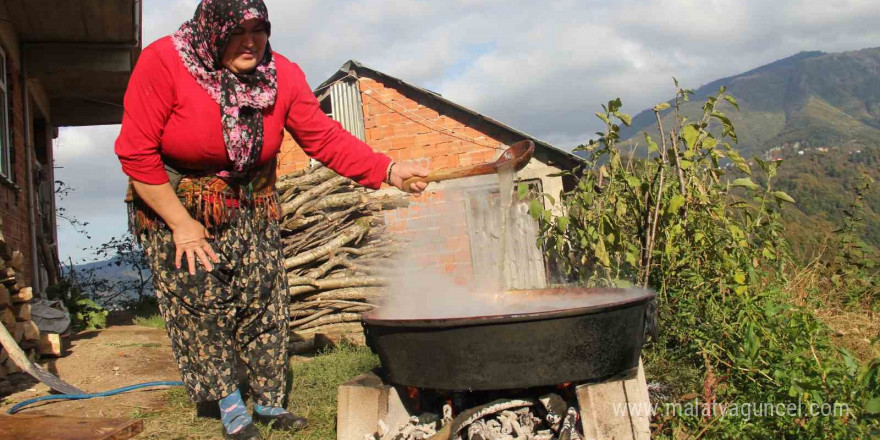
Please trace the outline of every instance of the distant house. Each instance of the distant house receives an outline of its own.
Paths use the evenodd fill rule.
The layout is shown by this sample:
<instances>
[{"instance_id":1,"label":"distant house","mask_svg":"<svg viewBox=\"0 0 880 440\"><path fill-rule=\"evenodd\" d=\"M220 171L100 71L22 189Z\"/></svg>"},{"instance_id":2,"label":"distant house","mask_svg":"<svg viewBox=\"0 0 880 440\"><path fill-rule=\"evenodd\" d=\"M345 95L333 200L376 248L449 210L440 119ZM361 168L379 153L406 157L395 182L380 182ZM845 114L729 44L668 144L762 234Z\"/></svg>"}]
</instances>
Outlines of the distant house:
<instances>
[{"instance_id":1,"label":"distant house","mask_svg":"<svg viewBox=\"0 0 880 440\"><path fill-rule=\"evenodd\" d=\"M58 126L77 126L121 123L123 97L130 73L141 48L141 0L96 1L76 0L50 0L32 1L20 0L0 2L0 217L3 221L2 231L8 244L24 253L27 262L24 273L36 292L41 292L57 276L58 264L52 140L57 137Z\"/></svg>"},{"instance_id":2,"label":"distant house","mask_svg":"<svg viewBox=\"0 0 880 440\"><path fill-rule=\"evenodd\" d=\"M536 145L535 157L518 175L518 179L534 189L556 196L564 189L569 189L568 180L552 174L571 169L582 163L581 158L446 99L437 93L418 87L354 61L349 61L314 91L324 111L350 132L395 160L412 160L423 164L431 171L495 161L510 144L530 138ZM422 198L411 198L410 207L385 212L386 225L391 232L410 239L419 263L436 268L452 275L457 282L465 282L474 278L475 273L490 277L499 273L501 219L497 176L478 176L430 185ZM527 204L519 204L515 230L508 240L507 285L511 287L541 287L548 283L548 269L543 254L536 246L537 224L527 215ZM310 160L288 135L280 153L279 175L307 167Z\"/></svg>"}]
</instances>

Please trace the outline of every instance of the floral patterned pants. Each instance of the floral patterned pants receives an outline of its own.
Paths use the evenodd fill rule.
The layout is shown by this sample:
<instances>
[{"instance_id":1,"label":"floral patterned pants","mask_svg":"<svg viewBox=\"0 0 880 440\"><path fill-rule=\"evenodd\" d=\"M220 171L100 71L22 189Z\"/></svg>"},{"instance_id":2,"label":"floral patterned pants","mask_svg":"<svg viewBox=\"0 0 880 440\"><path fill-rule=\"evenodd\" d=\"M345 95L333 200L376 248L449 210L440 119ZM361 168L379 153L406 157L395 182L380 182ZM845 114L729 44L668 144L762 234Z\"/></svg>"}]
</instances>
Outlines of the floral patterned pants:
<instances>
[{"instance_id":1,"label":"floral patterned pants","mask_svg":"<svg viewBox=\"0 0 880 440\"><path fill-rule=\"evenodd\" d=\"M185 255L180 270L175 267L175 248L171 232L165 227L141 232L140 239L150 263L156 295L182 378L191 397L196 402L219 400L239 388L235 369L238 360L245 366L252 397L257 404L279 407L283 404L287 370L288 307L289 301L277 221L254 215L252 211L243 210L226 224L217 228L211 244L222 260L210 274L199 263L194 276L189 274Z\"/></svg>"}]
</instances>

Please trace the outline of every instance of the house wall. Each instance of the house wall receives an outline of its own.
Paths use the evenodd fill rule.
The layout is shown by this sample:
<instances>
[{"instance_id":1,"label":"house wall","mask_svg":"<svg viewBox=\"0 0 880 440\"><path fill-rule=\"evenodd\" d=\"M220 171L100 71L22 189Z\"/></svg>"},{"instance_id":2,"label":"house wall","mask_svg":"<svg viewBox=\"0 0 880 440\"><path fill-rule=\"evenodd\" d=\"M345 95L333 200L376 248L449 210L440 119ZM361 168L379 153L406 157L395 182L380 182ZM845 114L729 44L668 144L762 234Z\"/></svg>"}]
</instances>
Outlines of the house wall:
<instances>
[{"instance_id":1,"label":"house wall","mask_svg":"<svg viewBox=\"0 0 880 440\"><path fill-rule=\"evenodd\" d=\"M403 92L379 79L362 76L359 80L362 102L367 143L376 150L386 154L396 161L415 161L432 171L495 161L507 147L522 138L471 115L432 99L424 94ZM469 189L498 183L491 175L430 184L423 197L410 197L410 207L385 212L386 225L389 231L409 241L408 250L412 261L422 267L431 267L451 275L460 284L474 279L472 254L481 250L471 249L468 229L467 198L473 196ZM545 192L557 195L562 188L562 179L546 175L559 172L558 168L547 165L542 152L538 151L535 157L517 176L521 179L540 179ZM278 173L285 174L308 166L308 158L288 134L280 151ZM382 191L398 191L392 188Z\"/></svg>"},{"instance_id":2,"label":"house wall","mask_svg":"<svg viewBox=\"0 0 880 440\"><path fill-rule=\"evenodd\" d=\"M8 95L10 113L9 130L12 143L11 162L11 183L0 178L0 217L3 223L2 232L7 243L24 254L26 261L24 273L26 279L31 281L32 271L32 258L30 242L30 225L28 221L27 162L24 133L25 128L23 116L22 87L20 80L20 67L18 61L18 43L15 33L3 28L0 32L0 43L7 55L7 73Z\"/></svg>"}]
</instances>

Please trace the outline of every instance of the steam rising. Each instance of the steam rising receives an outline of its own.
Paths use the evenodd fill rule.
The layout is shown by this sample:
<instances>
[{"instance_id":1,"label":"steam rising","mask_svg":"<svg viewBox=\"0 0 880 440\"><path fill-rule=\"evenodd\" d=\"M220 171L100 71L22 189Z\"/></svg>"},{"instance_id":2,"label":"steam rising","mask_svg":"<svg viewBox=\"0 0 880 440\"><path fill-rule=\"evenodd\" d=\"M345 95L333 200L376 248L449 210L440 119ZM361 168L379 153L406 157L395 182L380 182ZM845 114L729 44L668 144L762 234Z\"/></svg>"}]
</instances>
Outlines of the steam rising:
<instances>
[{"instance_id":1,"label":"steam rising","mask_svg":"<svg viewBox=\"0 0 880 440\"><path fill-rule=\"evenodd\" d=\"M369 314L371 318L386 319L439 319L533 313L597 306L628 301L644 296L648 292L642 289L611 290L597 289L585 293L585 289L563 288L542 294L537 291L506 291L502 286L504 269L500 270L502 279L495 274L474 273L472 277L462 276L425 257L437 252L456 231L450 226L461 220L455 217L465 215L464 209L455 209L455 203L426 203L420 208L425 215L420 219L409 219L408 229L422 231L411 236L397 257L391 274L389 289L379 308ZM510 230L511 215L523 214L510 209L511 197L503 197L509 210L502 215L505 225L500 232L502 252L498 255L503 255L506 240L502 238ZM513 194L513 180L512 176L500 176L505 187L501 191ZM448 189L445 193L447 200L463 200L462 195Z\"/></svg>"}]
</instances>

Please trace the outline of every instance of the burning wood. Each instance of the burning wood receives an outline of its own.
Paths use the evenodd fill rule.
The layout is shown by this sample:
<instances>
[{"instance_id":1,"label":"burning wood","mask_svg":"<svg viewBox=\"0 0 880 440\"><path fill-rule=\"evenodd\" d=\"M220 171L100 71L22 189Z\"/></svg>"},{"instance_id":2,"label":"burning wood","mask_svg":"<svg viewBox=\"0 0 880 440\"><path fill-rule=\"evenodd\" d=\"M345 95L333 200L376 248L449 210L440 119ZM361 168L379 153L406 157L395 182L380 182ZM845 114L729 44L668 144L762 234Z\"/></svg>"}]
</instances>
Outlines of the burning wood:
<instances>
[{"instance_id":1,"label":"burning wood","mask_svg":"<svg viewBox=\"0 0 880 440\"><path fill-rule=\"evenodd\" d=\"M583 438L579 428L577 408L568 406L560 396L551 394L537 400L529 399L501 399L463 411L453 419L451 405L446 404L443 409L444 415L442 419L428 413L420 417L411 417L404 425L392 430L380 422L381 429L379 433L365 436L365 440L569 440L579 440Z\"/></svg>"},{"instance_id":2,"label":"burning wood","mask_svg":"<svg viewBox=\"0 0 880 440\"><path fill-rule=\"evenodd\" d=\"M398 195L376 195L321 165L280 177L276 185L283 217L281 221L285 261L291 298L290 315L290 326L293 342L301 342L321 329L359 321L360 313L374 309L374 301L380 296L387 281L382 275L389 265L389 260L396 250L396 243L384 232L380 211L408 205L408 197L402 193ZM300 343L291 348L297 351L314 345Z\"/></svg>"}]
</instances>

